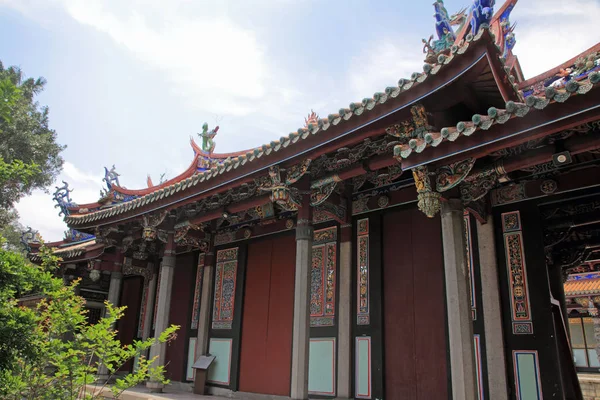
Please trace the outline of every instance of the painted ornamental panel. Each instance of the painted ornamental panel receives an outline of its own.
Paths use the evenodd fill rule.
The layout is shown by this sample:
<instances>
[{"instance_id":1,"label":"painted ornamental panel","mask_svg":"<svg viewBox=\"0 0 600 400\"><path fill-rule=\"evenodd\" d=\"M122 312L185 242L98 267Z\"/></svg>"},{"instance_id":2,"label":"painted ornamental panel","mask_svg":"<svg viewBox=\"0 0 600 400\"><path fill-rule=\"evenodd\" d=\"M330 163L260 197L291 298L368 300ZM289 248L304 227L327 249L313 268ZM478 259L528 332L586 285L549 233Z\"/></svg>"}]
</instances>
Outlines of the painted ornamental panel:
<instances>
[{"instance_id":1,"label":"painted ornamental panel","mask_svg":"<svg viewBox=\"0 0 600 400\"><path fill-rule=\"evenodd\" d=\"M195 285L193 303L192 307L191 322L191 329L196 329L198 328L200 309L201 292L202 284L202 280L204 271L204 267L205 253L199 254L197 270L195 281Z\"/></svg>"},{"instance_id":2,"label":"painted ornamental panel","mask_svg":"<svg viewBox=\"0 0 600 400\"><path fill-rule=\"evenodd\" d=\"M331 227L314 232L312 252L311 281L310 316L310 327L327 326L333 326L335 323L335 303L336 281L337 251L337 227Z\"/></svg>"},{"instance_id":3,"label":"painted ornamental panel","mask_svg":"<svg viewBox=\"0 0 600 400\"><path fill-rule=\"evenodd\" d=\"M533 334L533 326L529 300L529 291L527 281L526 266L525 261L521 222L519 210L502 214L502 227L504 235L505 254L506 258L509 287L511 302L511 314L513 334Z\"/></svg>"},{"instance_id":4,"label":"painted ornamental panel","mask_svg":"<svg viewBox=\"0 0 600 400\"><path fill-rule=\"evenodd\" d=\"M357 325L370 325L370 310L369 287L369 218L358 220L357 231L357 254L357 312Z\"/></svg>"},{"instance_id":5,"label":"painted ornamental panel","mask_svg":"<svg viewBox=\"0 0 600 400\"><path fill-rule=\"evenodd\" d=\"M224 249L217 252L217 256L215 274L215 286L213 310L212 329L231 329L234 315L234 307L238 261L238 252L239 248Z\"/></svg>"}]
</instances>

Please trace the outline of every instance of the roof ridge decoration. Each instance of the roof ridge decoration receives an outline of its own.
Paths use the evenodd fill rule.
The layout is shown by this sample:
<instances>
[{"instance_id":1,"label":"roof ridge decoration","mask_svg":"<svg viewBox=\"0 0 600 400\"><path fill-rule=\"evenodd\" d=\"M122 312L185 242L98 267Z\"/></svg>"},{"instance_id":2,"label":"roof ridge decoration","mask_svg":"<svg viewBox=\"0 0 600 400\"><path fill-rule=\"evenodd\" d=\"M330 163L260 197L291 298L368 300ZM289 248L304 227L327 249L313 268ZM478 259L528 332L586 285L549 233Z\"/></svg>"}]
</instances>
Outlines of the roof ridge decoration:
<instances>
[{"instance_id":1,"label":"roof ridge decoration","mask_svg":"<svg viewBox=\"0 0 600 400\"><path fill-rule=\"evenodd\" d=\"M578 56L571 67L562 68L554 75L542 80L535 82L528 86L523 88L522 92L524 97L537 96L543 93L553 92L556 90L568 90L568 86L574 87L574 85L588 77L591 73L600 72L600 51L593 51L589 53L585 52Z\"/></svg>"},{"instance_id":2,"label":"roof ridge decoration","mask_svg":"<svg viewBox=\"0 0 600 400\"><path fill-rule=\"evenodd\" d=\"M311 111L305 119L305 123L304 127L305 129L309 129L310 126L318 126L319 117L311 108Z\"/></svg>"},{"instance_id":3,"label":"roof ridge decoration","mask_svg":"<svg viewBox=\"0 0 600 400\"><path fill-rule=\"evenodd\" d=\"M64 215L65 218L70 215L69 208L76 206L76 202L75 204L70 197L70 193L74 190L69 188L67 181L62 181L63 185L62 187L56 186L56 189L53 195L53 200L56 202L55 207L60 209L59 216Z\"/></svg>"},{"instance_id":4,"label":"roof ridge decoration","mask_svg":"<svg viewBox=\"0 0 600 400\"><path fill-rule=\"evenodd\" d=\"M106 183L109 192L111 190L113 185L120 186L118 177L121 175L116 172L116 169L114 163L112 167L110 170L106 167L104 167L105 171L105 175L102 181Z\"/></svg>"},{"instance_id":5,"label":"roof ridge decoration","mask_svg":"<svg viewBox=\"0 0 600 400\"><path fill-rule=\"evenodd\" d=\"M218 125L210 131L208 131L208 124L205 122L202 127L202 133L197 134L202 140L202 150L210 155L212 154L216 145L214 139L217 134L219 129Z\"/></svg>"},{"instance_id":6,"label":"roof ridge decoration","mask_svg":"<svg viewBox=\"0 0 600 400\"><path fill-rule=\"evenodd\" d=\"M424 44L423 51L426 55L425 61L431 63L435 63L439 54L448 53L449 49L453 46L456 40L456 35L452 27L454 25L460 25L459 31L466 21L466 16L464 13L464 9L450 17L444 5L443 0L437 0L434 4L436 24L436 31L438 38L431 43L433 36L432 34L428 40L422 39Z\"/></svg>"},{"instance_id":7,"label":"roof ridge decoration","mask_svg":"<svg viewBox=\"0 0 600 400\"><path fill-rule=\"evenodd\" d=\"M279 139L250 150L244 153L226 159L211 168L193 175L169 185L144 194L126 203L116 205L110 208L92 211L87 213L68 216L64 220L69 224L94 224L106 218L110 218L156 202L179 192L209 181L227 172L244 166L249 163L285 149L301 141L328 130L331 126L336 126L350 120L354 116L358 116L373 110L391 100L407 92L436 75L447 65L467 52L469 48L484 37L495 43L500 63L504 66L504 70L512 84L513 89L518 93L518 86L505 65L505 61L501 56L502 50L497 43L497 38L484 25L475 36L468 33L458 45L453 45L448 54L440 54L434 63L425 63L422 72L414 72L409 79L400 79L396 86L387 87L383 92L375 92L371 98L365 98L359 102L353 102L346 108L341 108L337 113L333 113L324 118L320 118L317 123L310 122L307 127L303 127ZM426 133L424 139L429 140Z\"/></svg>"},{"instance_id":8,"label":"roof ridge decoration","mask_svg":"<svg viewBox=\"0 0 600 400\"><path fill-rule=\"evenodd\" d=\"M32 252L31 251L31 244L39 244L43 242L42 238L38 231L34 230L30 227L27 227L27 230L23 231L21 235L20 242L23 246L24 250L28 253Z\"/></svg>"}]
</instances>

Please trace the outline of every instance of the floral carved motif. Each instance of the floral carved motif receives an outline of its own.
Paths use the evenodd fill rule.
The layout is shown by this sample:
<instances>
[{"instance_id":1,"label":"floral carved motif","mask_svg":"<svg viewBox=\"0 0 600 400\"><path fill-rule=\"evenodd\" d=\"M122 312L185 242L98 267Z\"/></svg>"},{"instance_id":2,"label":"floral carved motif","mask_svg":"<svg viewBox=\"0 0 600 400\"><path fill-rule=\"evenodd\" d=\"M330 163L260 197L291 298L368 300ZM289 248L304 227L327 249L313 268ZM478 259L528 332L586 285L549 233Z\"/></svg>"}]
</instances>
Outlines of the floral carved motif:
<instances>
[{"instance_id":1,"label":"floral carved motif","mask_svg":"<svg viewBox=\"0 0 600 400\"><path fill-rule=\"evenodd\" d=\"M204 270L204 266L205 254L201 253L198 258L197 271L195 281L193 304L191 318L191 329L197 329L198 327L200 312L200 300L202 284Z\"/></svg>"},{"instance_id":2,"label":"floral carved motif","mask_svg":"<svg viewBox=\"0 0 600 400\"><path fill-rule=\"evenodd\" d=\"M369 218L358 220L357 235L358 242L357 257L357 296L358 300L357 309L357 325L370 325L370 319L369 266Z\"/></svg>"},{"instance_id":3,"label":"floral carved motif","mask_svg":"<svg viewBox=\"0 0 600 400\"><path fill-rule=\"evenodd\" d=\"M472 169L476 159L471 158L442 167L440 167L436 172L437 177L436 182L436 188L438 192L443 192L454 188L464 180Z\"/></svg>"},{"instance_id":4,"label":"floral carved motif","mask_svg":"<svg viewBox=\"0 0 600 400\"><path fill-rule=\"evenodd\" d=\"M212 329L231 329L234 315L235 299L238 260L238 248L231 249L221 250L217 252L217 262L215 272L215 290L213 308L213 312Z\"/></svg>"},{"instance_id":5,"label":"floral carved motif","mask_svg":"<svg viewBox=\"0 0 600 400\"><path fill-rule=\"evenodd\" d=\"M511 315L513 330L513 334L533 334L533 324L531 314L528 289L527 276L521 227L520 213L516 211L502 214L502 221L504 236L505 255L506 259L509 288L511 299Z\"/></svg>"},{"instance_id":6,"label":"floral carved motif","mask_svg":"<svg viewBox=\"0 0 600 400\"><path fill-rule=\"evenodd\" d=\"M310 313L310 326L333 326L335 323L335 298L336 278L337 256L337 227L333 227L315 231L312 252L311 282Z\"/></svg>"}]
</instances>

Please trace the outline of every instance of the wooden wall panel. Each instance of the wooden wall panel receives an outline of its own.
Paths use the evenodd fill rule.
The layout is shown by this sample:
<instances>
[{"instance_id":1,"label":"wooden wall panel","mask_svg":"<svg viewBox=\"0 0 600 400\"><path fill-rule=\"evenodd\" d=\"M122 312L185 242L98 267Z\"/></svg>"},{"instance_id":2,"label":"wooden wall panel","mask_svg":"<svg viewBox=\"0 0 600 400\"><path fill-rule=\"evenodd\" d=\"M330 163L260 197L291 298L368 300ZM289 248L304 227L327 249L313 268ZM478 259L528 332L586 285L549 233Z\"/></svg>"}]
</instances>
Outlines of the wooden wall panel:
<instances>
[{"instance_id":1,"label":"wooden wall panel","mask_svg":"<svg viewBox=\"0 0 600 400\"><path fill-rule=\"evenodd\" d=\"M241 341L239 391L259 393L265 384L263 370L266 366L266 354L269 298L271 254L273 243L268 239L252 243L248 248L248 253L244 299Z\"/></svg>"},{"instance_id":2,"label":"wooden wall panel","mask_svg":"<svg viewBox=\"0 0 600 400\"><path fill-rule=\"evenodd\" d=\"M171 302L170 307L169 324L180 325L176 339L169 343L166 354L167 370L166 376L173 381L186 381L187 357L187 347L189 342L188 333L190 321L189 317L194 286L196 267L197 253L186 253L181 255L177 255L173 281Z\"/></svg>"},{"instance_id":3,"label":"wooden wall panel","mask_svg":"<svg viewBox=\"0 0 600 400\"><path fill-rule=\"evenodd\" d=\"M138 319L140 314L142 288L143 286L143 278L139 276L134 276L130 277L125 277L122 282L121 296L119 305L127 307L122 318L117 322L118 337L123 345L131 344L137 336ZM130 360L121 367L119 371L132 371L133 365L133 361Z\"/></svg>"},{"instance_id":4,"label":"wooden wall panel","mask_svg":"<svg viewBox=\"0 0 600 400\"><path fill-rule=\"evenodd\" d=\"M418 399L447 398L446 333L444 288L444 273L440 217L429 219L415 208L402 210L386 213L383 219L383 298L384 324L384 373L386 398Z\"/></svg>"},{"instance_id":5,"label":"wooden wall panel","mask_svg":"<svg viewBox=\"0 0 600 400\"><path fill-rule=\"evenodd\" d=\"M448 380L446 359L447 341L445 293L444 286L444 267L440 217L428 218L420 210L412 209L412 218L414 293L413 311L415 315L415 366L417 386L417 398L423 399L446 398L448 389Z\"/></svg>"},{"instance_id":6,"label":"wooden wall panel","mask_svg":"<svg viewBox=\"0 0 600 400\"><path fill-rule=\"evenodd\" d=\"M415 354L414 281L411 224L411 210L402 210L385 216L384 220L383 249L383 288L385 359L384 371L386 398L409 399L416 398L416 385Z\"/></svg>"},{"instance_id":7,"label":"wooden wall panel","mask_svg":"<svg viewBox=\"0 0 600 400\"><path fill-rule=\"evenodd\" d=\"M267 362L266 367L270 368L269 374L270 378L269 384L273 394L282 395L289 395L291 380L291 368L293 328L296 244L294 236L288 235L273 239L273 246L271 262L271 277L267 339Z\"/></svg>"},{"instance_id":8,"label":"wooden wall panel","mask_svg":"<svg viewBox=\"0 0 600 400\"><path fill-rule=\"evenodd\" d=\"M274 238L263 239L249 244L247 263L241 339L240 372L239 391L246 392L289 396L291 376L291 354L293 319L295 256L295 240L293 236L287 235Z\"/></svg>"}]
</instances>

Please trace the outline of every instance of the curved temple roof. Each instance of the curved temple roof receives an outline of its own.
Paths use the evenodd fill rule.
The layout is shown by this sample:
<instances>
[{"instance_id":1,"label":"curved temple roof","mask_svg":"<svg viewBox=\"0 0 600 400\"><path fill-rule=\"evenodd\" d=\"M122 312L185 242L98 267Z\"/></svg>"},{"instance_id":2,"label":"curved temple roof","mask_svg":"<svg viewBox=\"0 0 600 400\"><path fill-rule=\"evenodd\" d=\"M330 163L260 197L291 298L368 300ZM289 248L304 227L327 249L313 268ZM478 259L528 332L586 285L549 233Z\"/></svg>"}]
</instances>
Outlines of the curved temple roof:
<instances>
[{"instance_id":1,"label":"curved temple roof","mask_svg":"<svg viewBox=\"0 0 600 400\"><path fill-rule=\"evenodd\" d=\"M467 21L458 32L455 43L439 52L434 62L425 62L422 72L414 72L409 79L399 79L397 86L388 87L384 90L320 119L309 118L305 127L262 146L250 150L226 154L206 153L192 139L191 144L194 151L194 159L186 171L169 181L143 189L133 190L123 188L117 185L112 186L122 202L108 206L98 203L69 207L70 213L64 217L69 226L90 227L103 223L136 216L151 209L167 207L182 199L204 193L304 154L316 147L308 147L315 143L320 146L347 135L402 109L407 108L458 79L476 64L483 60L489 64L493 75L506 104L504 109L490 108L487 115L474 115L471 121L460 122L454 127L446 127L437 132L427 132L422 139L411 139L408 143L397 145L393 152L397 160L401 161L428 148L437 146L444 141L454 141L463 136L469 136L480 130L486 130L495 124L503 124L513 118L525 116L531 109L542 109L552 102L564 102L571 96L587 93L600 78L599 73L590 73L583 82L547 91L545 97L531 96L526 99L519 84L522 77L517 58L513 54L514 34L508 18L517 0L509 0L500 9L475 35L468 32L470 14L463 16ZM469 66L465 69L460 69L464 62ZM230 180L221 177L231 175ZM428 61L431 55L429 46Z\"/></svg>"}]
</instances>

